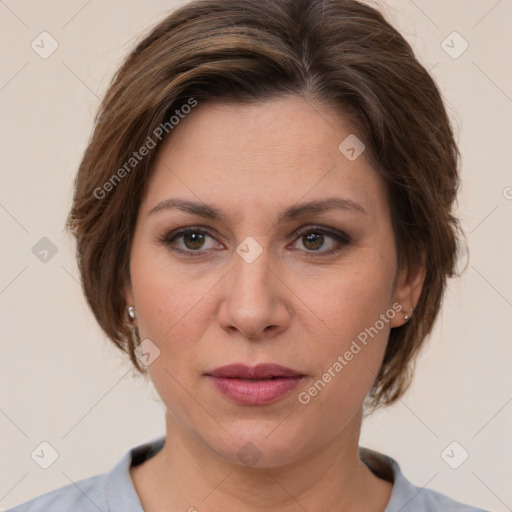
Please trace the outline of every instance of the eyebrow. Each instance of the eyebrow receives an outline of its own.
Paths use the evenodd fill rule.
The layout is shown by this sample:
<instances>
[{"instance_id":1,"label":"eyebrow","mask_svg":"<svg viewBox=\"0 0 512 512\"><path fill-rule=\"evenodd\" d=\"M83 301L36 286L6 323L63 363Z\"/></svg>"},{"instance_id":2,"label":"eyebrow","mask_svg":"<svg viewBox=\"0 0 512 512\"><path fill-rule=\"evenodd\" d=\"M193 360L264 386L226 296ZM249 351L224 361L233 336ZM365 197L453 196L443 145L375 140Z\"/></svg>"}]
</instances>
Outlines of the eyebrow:
<instances>
[{"instance_id":1,"label":"eyebrow","mask_svg":"<svg viewBox=\"0 0 512 512\"><path fill-rule=\"evenodd\" d=\"M279 215L278 222L283 222L293 220L309 214L326 212L335 209L350 211L360 215L367 215L366 209L361 205L348 198L330 197L324 199L297 204L287 208ZM228 221L228 216L215 206L200 202L196 202L175 198L170 198L158 203L148 214L150 215L163 210L176 209L202 217L227 223Z\"/></svg>"}]
</instances>

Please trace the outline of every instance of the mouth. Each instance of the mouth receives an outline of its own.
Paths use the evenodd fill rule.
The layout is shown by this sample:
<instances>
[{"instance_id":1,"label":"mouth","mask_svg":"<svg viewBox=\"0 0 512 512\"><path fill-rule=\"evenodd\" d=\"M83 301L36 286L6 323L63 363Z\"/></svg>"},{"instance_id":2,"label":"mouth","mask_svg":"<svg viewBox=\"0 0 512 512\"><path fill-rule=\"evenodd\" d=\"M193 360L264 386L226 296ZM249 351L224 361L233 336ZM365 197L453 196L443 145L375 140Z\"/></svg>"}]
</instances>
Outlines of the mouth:
<instances>
[{"instance_id":1,"label":"mouth","mask_svg":"<svg viewBox=\"0 0 512 512\"><path fill-rule=\"evenodd\" d=\"M277 364L260 364L256 366L249 366L241 364L231 364L211 371L205 374L215 387L223 396L240 405L264 405L276 402L292 391L305 376L303 373Z\"/></svg>"},{"instance_id":2,"label":"mouth","mask_svg":"<svg viewBox=\"0 0 512 512\"><path fill-rule=\"evenodd\" d=\"M205 375L217 378L226 378L246 380L271 380L279 378L289 378L302 377L305 375L298 371L277 364L269 363L265 363L254 366L249 366L237 363L220 367L209 372Z\"/></svg>"}]
</instances>

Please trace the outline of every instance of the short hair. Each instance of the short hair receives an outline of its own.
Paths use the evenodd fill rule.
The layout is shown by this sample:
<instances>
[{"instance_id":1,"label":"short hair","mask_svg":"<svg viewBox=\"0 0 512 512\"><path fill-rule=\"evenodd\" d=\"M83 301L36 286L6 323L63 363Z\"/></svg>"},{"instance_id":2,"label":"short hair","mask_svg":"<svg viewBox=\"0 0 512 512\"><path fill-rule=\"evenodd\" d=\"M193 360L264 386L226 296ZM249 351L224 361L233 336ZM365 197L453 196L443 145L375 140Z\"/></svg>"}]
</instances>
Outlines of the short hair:
<instances>
[{"instance_id":1,"label":"short hair","mask_svg":"<svg viewBox=\"0 0 512 512\"><path fill-rule=\"evenodd\" d=\"M319 102L343 114L366 146L365 155L383 179L391 213L399 268L423 265L425 269L424 285L415 311L408 323L391 329L382 364L367 398L372 406L388 405L400 398L409 386L416 355L430 334L442 303L447 278L455 274L459 224L452 211L459 184L458 168L459 153L441 95L427 70L417 61L409 44L375 8L353 0L195 0L174 11L143 37L115 74L95 119L95 126L76 176L73 203L66 225L77 239L76 253L84 294L100 326L117 347L126 352L141 375L146 371L134 353L140 338L127 322L124 288L129 281L129 254L139 207L157 150L179 122L177 113L190 111L194 104L207 102L254 103L295 94ZM134 153L145 146L148 156L135 158Z\"/></svg>"}]
</instances>

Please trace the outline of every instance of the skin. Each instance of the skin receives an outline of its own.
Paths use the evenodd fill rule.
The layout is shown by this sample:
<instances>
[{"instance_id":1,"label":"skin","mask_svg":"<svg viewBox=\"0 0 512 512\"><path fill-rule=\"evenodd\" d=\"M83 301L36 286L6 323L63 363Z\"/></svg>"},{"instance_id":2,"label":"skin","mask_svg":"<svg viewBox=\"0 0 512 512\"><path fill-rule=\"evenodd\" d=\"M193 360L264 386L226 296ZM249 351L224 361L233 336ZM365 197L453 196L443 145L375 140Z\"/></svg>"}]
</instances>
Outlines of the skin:
<instances>
[{"instance_id":1,"label":"skin","mask_svg":"<svg viewBox=\"0 0 512 512\"><path fill-rule=\"evenodd\" d=\"M140 339L150 339L161 351L148 368L153 383L166 408L166 445L156 456L129 471L145 510L252 511L384 511L393 485L375 476L359 459L358 446L364 400L381 365L390 329L406 322L400 312L305 406L298 401L298 393L308 390L349 347L356 336L399 302L406 313L416 306L424 279L423 269L398 269L389 208L383 183L363 154L350 162L337 147L352 132L345 119L327 107L296 95L254 104L199 104L176 128L160 148L140 208L130 255L130 281L125 290L127 304L134 304ZM236 404L218 392L203 373L234 361L251 365L269 361L298 370L307 375L296 389L273 404L257 406ZM333 196L353 200L366 210L365 215L349 209L334 209L278 223L278 216L286 207ZM226 214L226 221L213 220L173 208L151 209L171 197L211 204ZM263 250L256 260L248 264L235 250L248 235L254 238ZM311 240L297 233L300 227L316 234L318 226L348 234L351 240L343 245L327 235ZM210 231L202 242L183 235L167 244L160 239L188 225ZM254 467L243 464L236 455L250 441L261 455ZM202 252L201 256L189 256L177 250ZM331 255L325 253L336 246L341 250Z\"/></svg>"}]
</instances>

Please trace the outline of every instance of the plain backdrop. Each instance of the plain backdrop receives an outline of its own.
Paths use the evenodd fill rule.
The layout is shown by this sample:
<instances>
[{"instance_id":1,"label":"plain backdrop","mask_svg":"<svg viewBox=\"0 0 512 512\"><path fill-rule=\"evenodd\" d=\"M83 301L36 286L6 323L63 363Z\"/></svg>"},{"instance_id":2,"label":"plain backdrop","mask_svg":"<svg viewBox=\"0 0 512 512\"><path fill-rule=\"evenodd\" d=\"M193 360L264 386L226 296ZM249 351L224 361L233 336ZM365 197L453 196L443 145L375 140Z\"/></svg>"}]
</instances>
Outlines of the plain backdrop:
<instances>
[{"instance_id":1,"label":"plain backdrop","mask_svg":"<svg viewBox=\"0 0 512 512\"><path fill-rule=\"evenodd\" d=\"M113 73L139 36L182 2L157 0L145 1L56 0L41 2L0 0L2 59L0 74L1 168L0 218L2 229L0 304L2 341L0 367L0 508L5 509L47 491L111 469L128 449L164 434L164 410L153 388L134 376L129 362L101 333L85 303L78 280L72 238L62 229L71 201L73 177L91 131L93 117ZM448 1L394 0L381 4L391 22L402 32L441 88L454 123L462 153L462 184L458 208L467 237L469 256L461 251L461 262L468 265L462 277L451 280L442 311L431 340L419 358L413 387L399 403L367 419L360 443L396 458L406 476L416 484L444 492L456 499L496 511L512 510L512 393L511 366L512 261L511 88L512 0ZM46 441L58 452L58 459L47 469L42 469L30 455ZM44 51L56 50L45 59L32 47L45 36ZM467 451L468 457L456 470L445 461L462 459ZM47 248L46 261L41 261L41 247Z\"/></svg>"}]
</instances>

